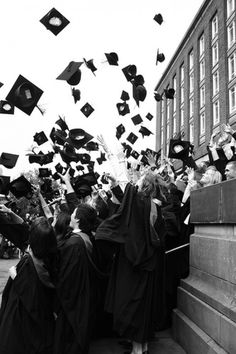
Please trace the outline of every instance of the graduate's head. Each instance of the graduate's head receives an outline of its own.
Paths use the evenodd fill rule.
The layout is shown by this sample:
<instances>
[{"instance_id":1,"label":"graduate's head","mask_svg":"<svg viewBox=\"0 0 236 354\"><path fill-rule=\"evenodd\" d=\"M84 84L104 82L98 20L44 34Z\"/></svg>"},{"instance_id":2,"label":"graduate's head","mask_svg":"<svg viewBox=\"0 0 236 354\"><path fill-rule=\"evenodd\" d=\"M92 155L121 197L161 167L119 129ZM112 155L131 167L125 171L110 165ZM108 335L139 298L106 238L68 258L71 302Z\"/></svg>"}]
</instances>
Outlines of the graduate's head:
<instances>
[{"instance_id":1,"label":"graduate's head","mask_svg":"<svg viewBox=\"0 0 236 354\"><path fill-rule=\"evenodd\" d=\"M166 184L165 182L160 175L156 175L149 171L144 175L143 175L139 183L138 184L138 190L144 194L145 196L153 198L160 198L162 199L164 197L161 186L163 186L163 188Z\"/></svg>"},{"instance_id":2,"label":"graduate's head","mask_svg":"<svg viewBox=\"0 0 236 354\"><path fill-rule=\"evenodd\" d=\"M96 210L91 206L85 203L82 203L75 209L71 216L70 228L71 226L73 230L79 228L82 232L89 233L94 230L96 222L97 216Z\"/></svg>"},{"instance_id":3,"label":"graduate's head","mask_svg":"<svg viewBox=\"0 0 236 354\"><path fill-rule=\"evenodd\" d=\"M54 228L56 236L58 240L63 238L67 233L69 231L69 227L71 218L70 214L66 212L60 212L57 217L57 219Z\"/></svg>"},{"instance_id":4,"label":"graduate's head","mask_svg":"<svg viewBox=\"0 0 236 354\"><path fill-rule=\"evenodd\" d=\"M37 217L32 223L30 228L29 241L30 246L33 253L35 257L41 259L46 258L51 254L56 253L57 249L57 244L55 234L53 228L46 218L44 217Z\"/></svg>"}]
</instances>

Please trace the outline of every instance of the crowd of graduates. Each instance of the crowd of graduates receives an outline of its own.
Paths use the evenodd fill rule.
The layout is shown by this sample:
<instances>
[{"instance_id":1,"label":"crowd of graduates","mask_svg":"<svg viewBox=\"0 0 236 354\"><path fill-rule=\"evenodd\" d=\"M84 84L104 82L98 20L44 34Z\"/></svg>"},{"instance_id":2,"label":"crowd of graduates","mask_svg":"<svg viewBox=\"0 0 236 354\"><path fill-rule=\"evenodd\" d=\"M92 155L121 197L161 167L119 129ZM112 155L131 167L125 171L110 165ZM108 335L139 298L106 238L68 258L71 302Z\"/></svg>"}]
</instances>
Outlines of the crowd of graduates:
<instances>
[{"instance_id":1,"label":"crowd of graduates","mask_svg":"<svg viewBox=\"0 0 236 354\"><path fill-rule=\"evenodd\" d=\"M84 183L77 188L73 185L70 168L59 174L62 193L49 202L40 188L32 185L23 198L30 200L34 197L40 202L39 215L31 216L13 208L7 195L0 205L0 233L21 251L21 256L18 264L9 270L10 275L3 292L0 314L0 342L2 354L27 353L55 354L70 353L88 353L91 339L116 335L125 352L135 354L148 353L148 343L153 337L156 331L169 327L171 323L171 311L176 305L176 294L180 279L189 276L189 239L193 230L190 213L190 195L192 190L221 182L236 177L235 146L235 133L229 125L224 125L218 140L213 133L208 146L209 159L200 163L195 163L190 143L177 139L171 140L169 156L182 160L183 164L181 171L176 171L169 158L158 159L158 154L150 151L146 154L146 164L128 166L125 149L116 155L110 153L103 139L99 139L112 169L103 176L103 185L98 185L94 171L81 175ZM114 173L114 160L119 166L119 171Z\"/></svg>"}]
</instances>

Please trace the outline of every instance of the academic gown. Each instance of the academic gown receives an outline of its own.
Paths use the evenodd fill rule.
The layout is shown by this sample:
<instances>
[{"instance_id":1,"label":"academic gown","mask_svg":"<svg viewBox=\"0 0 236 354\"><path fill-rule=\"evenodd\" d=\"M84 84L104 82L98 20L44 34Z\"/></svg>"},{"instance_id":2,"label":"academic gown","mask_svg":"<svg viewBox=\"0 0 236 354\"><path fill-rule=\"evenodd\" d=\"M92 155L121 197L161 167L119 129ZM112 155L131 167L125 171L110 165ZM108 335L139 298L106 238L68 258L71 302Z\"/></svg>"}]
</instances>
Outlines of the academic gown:
<instances>
[{"instance_id":1,"label":"academic gown","mask_svg":"<svg viewBox=\"0 0 236 354\"><path fill-rule=\"evenodd\" d=\"M95 293L96 284L93 266L93 256L90 247L86 247L85 242L79 234L72 233L68 239L59 242L58 247L60 256L60 262L58 280L56 285L57 301L57 315L55 336L54 349L54 354L84 354L88 353L89 341L95 316L96 292Z\"/></svg>"},{"instance_id":2,"label":"academic gown","mask_svg":"<svg viewBox=\"0 0 236 354\"><path fill-rule=\"evenodd\" d=\"M17 275L14 280L9 278L3 292L1 309L0 310L0 354L51 354L52 350L54 329L53 302L54 292L53 288L45 286L40 280L36 270L31 256L25 255L17 265Z\"/></svg>"},{"instance_id":3,"label":"academic gown","mask_svg":"<svg viewBox=\"0 0 236 354\"><path fill-rule=\"evenodd\" d=\"M119 250L116 255L111 274L106 299L106 304L105 309L113 314L113 320L114 330L124 337L140 343L144 343L151 339L154 333L155 329L162 326L165 314L164 267L164 240L166 233L164 222L161 213L160 207L156 205L151 209L151 198L141 197L134 186L128 184L125 191L124 197L118 212L101 224L97 230L95 237L101 239L119 244ZM156 216L152 219L153 211Z\"/></svg>"}]
</instances>

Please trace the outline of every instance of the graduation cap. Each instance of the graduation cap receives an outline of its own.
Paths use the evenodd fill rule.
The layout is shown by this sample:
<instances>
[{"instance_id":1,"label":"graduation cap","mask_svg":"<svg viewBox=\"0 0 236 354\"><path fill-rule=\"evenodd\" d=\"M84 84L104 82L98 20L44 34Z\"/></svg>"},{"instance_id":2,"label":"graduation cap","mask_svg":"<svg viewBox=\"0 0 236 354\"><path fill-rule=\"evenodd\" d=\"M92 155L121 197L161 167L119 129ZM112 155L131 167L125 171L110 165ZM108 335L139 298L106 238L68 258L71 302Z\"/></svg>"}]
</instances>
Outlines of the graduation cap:
<instances>
[{"instance_id":1,"label":"graduation cap","mask_svg":"<svg viewBox=\"0 0 236 354\"><path fill-rule=\"evenodd\" d=\"M93 139L93 136L86 132L82 129L78 128L74 129L71 129L69 132L69 140L73 145L76 149L80 149L81 148L91 140Z\"/></svg>"},{"instance_id":2,"label":"graduation cap","mask_svg":"<svg viewBox=\"0 0 236 354\"><path fill-rule=\"evenodd\" d=\"M24 196L26 196L26 198L29 194L32 195L33 193L33 188L29 181L22 175L21 176L9 183L9 190L16 198L20 198Z\"/></svg>"},{"instance_id":3,"label":"graduation cap","mask_svg":"<svg viewBox=\"0 0 236 354\"><path fill-rule=\"evenodd\" d=\"M127 138L126 140L130 142L132 144L134 144L138 138L135 134L131 132Z\"/></svg>"},{"instance_id":4,"label":"graduation cap","mask_svg":"<svg viewBox=\"0 0 236 354\"><path fill-rule=\"evenodd\" d=\"M6 98L6 100L10 102L25 113L29 115L30 115L37 104L40 98L43 93L43 91L28 80L21 75L19 75L16 81L8 94Z\"/></svg>"},{"instance_id":5,"label":"graduation cap","mask_svg":"<svg viewBox=\"0 0 236 354\"><path fill-rule=\"evenodd\" d=\"M40 21L46 28L52 32L55 36L61 32L70 22L70 21L65 18L59 11L54 8L52 8Z\"/></svg>"},{"instance_id":6,"label":"graduation cap","mask_svg":"<svg viewBox=\"0 0 236 354\"><path fill-rule=\"evenodd\" d=\"M150 134L154 134L152 132L145 127L143 126L142 125L139 131L142 135L143 139L144 137L145 136L149 136Z\"/></svg>"},{"instance_id":7,"label":"graduation cap","mask_svg":"<svg viewBox=\"0 0 236 354\"><path fill-rule=\"evenodd\" d=\"M64 169L64 167L59 163L55 166L55 170L59 173L62 174Z\"/></svg>"},{"instance_id":8,"label":"graduation cap","mask_svg":"<svg viewBox=\"0 0 236 354\"><path fill-rule=\"evenodd\" d=\"M150 122L153 118L153 115L150 113L149 112L146 116L146 117Z\"/></svg>"},{"instance_id":9,"label":"graduation cap","mask_svg":"<svg viewBox=\"0 0 236 354\"><path fill-rule=\"evenodd\" d=\"M119 115L123 116L129 113L130 113L129 105L125 102L121 103L117 103L117 106L116 104L119 114Z\"/></svg>"},{"instance_id":10,"label":"graduation cap","mask_svg":"<svg viewBox=\"0 0 236 354\"><path fill-rule=\"evenodd\" d=\"M189 141L185 141L178 139L170 139L169 148L168 158L173 158L182 160L186 159L189 155L191 144Z\"/></svg>"},{"instance_id":11,"label":"graduation cap","mask_svg":"<svg viewBox=\"0 0 236 354\"><path fill-rule=\"evenodd\" d=\"M14 105L9 102L5 100L1 100L0 103L0 113L3 114L14 114Z\"/></svg>"},{"instance_id":12,"label":"graduation cap","mask_svg":"<svg viewBox=\"0 0 236 354\"><path fill-rule=\"evenodd\" d=\"M45 154L40 151L38 154L32 153L34 154L30 154L26 155L29 157L29 163L37 163L41 165L42 166L52 162L53 161L54 153L55 152L49 152L46 154Z\"/></svg>"},{"instance_id":13,"label":"graduation cap","mask_svg":"<svg viewBox=\"0 0 236 354\"><path fill-rule=\"evenodd\" d=\"M97 158L98 165L99 164L100 165L105 161L106 161L105 153L102 153L102 151L99 158Z\"/></svg>"},{"instance_id":14,"label":"graduation cap","mask_svg":"<svg viewBox=\"0 0 236 354\"><path fill-rule=\"evenodd\" d=\"M163 100L162 95L156 92L154 92L154 97L157 102L161 102L159 101Z\"/></svg>"},{"instance_id":15,"label":"graduation cap","mask_svg":"<svg viewBox=\"0 0 236 354\"><path fill-rule=\"evenodd\" d=\"M0 88L4 85L1 81L0 83Z\"/></svg>"},{"instance_id":16,"label":"graduation cap","mask_svg":"<svg viewBox=\"0 0 236 354\"><path fill-rule=\"evenodd\" d=\"M135 115L135 116L131 118L135 126L136 125L137 125L141 123L142 121L143 123L143 120L140 115L141 114L139 114Z\"/></svg>"},{"instance_id":17,"label":"graduation cap","mask_svg":"<svg viewBox=\"0 0 236 354\"><path fill-rule=\"evenodd\" d=\"M106 175L104 172L103 175L102 174L100 181L101 179L102 184L109 184L108 179L107 181Z\"/></svg>"},{"instance_id":18,"label":"graduation cap","mask_svg":"<svg viewBox=\"0 0 236 354\"><path fill-rule=\"evenodd\" d=\"M76 102L79 101L81 98L81 93L79 89L72 88L72 95L74 99L74 103L78 103Z\"/></svg>"},{"instance_id":19,"label":"graduation cap","mask_svg":"<svg viewBox=\"0 0 236 354\"><path fill-rule=\"evenodd\" d=\"M139 85L143 85L145 82L143 75L135 75L137 76L133 76L135 77L131 80L133 85L137 86Z\"/></svg>"},{"instance_id":20,"label":"graduation cap","mask_svg":"<svg viewBox=\"0 0 236 354\"><path fill-rule=\"evenodd\" d=\"M67 133L65 131L56 129L54 131L52 130L50 134L50 137L55 144L55 142L63 147L67 140Z\"/></svg>"},{"instance_id":21,"label":"graduation cap","mask_svg":"<svg viewBox=\"0 0 236 354\"><path fill-rule=\"evenodd\" d=\"M113 52L109 53L105 53L105 55L109 64L112 65L118 66L118 61L119 59L117 53Z\"/></svg>"},{"instance_id":22,"label":"graduation cap","mask_svg":"<svg viewBox=\"0 0 236 354\"><path fill-rule=\"evenodd\" d=\"M119 140L122 135L124 134L125 130L125 128L123 124L120 124L120 125L116 127L116 138Z\"/></svg>"},{"instance_id":23,"label":"graduation cap","mask_svg":"<svg viewBox=\"0 0 236 354\"><path fill-rule=\"evenodd\" d=\"M127 81L131 81L136 75L137 71L137 69L135 65L129 65L125 67L122 70L127 80Z\"/></svg>"},{"instance_id":24,"label":"graduation cap","mask_svg":"<svg viewBox=\"0 0 236 354\"><path fill-rule=\"evenodd\" d=\"M156 14L153 19L160 25L162 24L163 20L163 18L161 14L159 13L160 14Z\"/></svg>"},{"instance_id":25,"label":"graduation cap","mask_svg":"<svg viewBox=\"0 0 236 354\"><path fill-rule=\"evenodd\" d=\"M51 175L51 170L47 168L39 168L39 173L38 177L40 178L44 178L52 176Z\"/></svg>"},{"instance_id":26,"label":"graduation cap","mask_svg":"<svg viewBox=\"0 0 236 354\"><path fill-rule=\"evenodd\" d=\"M133 150L132 151L130 155L135 159L139 159L138 158L140 155L137 151Z\"/></svg>"},{"instance_id":27,"label":"graduation cap","mask_svg":"<svg viewBox=\"0 0 236 354\"><path fill-rule=\"evenodd\" d=\"M78 154L78 161L82 164L88 164L91 160L91 156L89 154L85 153L81 154Z\"/></svg>"},{"instance_id":28,"label":"graduation cap","mask_svg":"<svg viewBox=\"0 0 236 354\"><path fill-rule=\"evenodd\" d=\"M94 161L90 161L87 166L89 172L94 172L94 168L95 162Z\"/></svg>"},{"instance_id":29,"label":"graduation cap","mask_svg":"<svg viewBox=\"0 0 236 354\"><path fill-rule=\"evenodd\" d=\"M81 175L75 177L73 185L75 191L77 195L82 196L80 197L85 197L86 195L90 195L92 191L92 189L91 187L96 184L97 184L97 180L96 176L94 172L89 172L89 173Z\"/></svg>"},{"instance_id":30,"label":"graduation cap","mask_svg":"<svg viewBox=\"0 0 236 354\"><path fill-rule=\"evenodd\" d=\"M137 86L133 85L133 97L136 102L136 103L139 107L139 101L143 102L145 100L147 93L146 89L143 85L139 85Z\"/></svg>"},{"instance_id":31,"label":"graduation cap","mask_svg":"<svg viewBox=\"0 0 236 354\"><path fill-rule=\"evenodd\" d=\"M99 149L99 144L95 142L91 141L87 143L84 147L84 149L86 149L88 151L98 151Z\"/></svg>"},{"instance_id":32,"label":"graduation cap","mask_svg":"<svg viewBox=\"0 0 236 354\"><path fill-rule=\"evenodd\" d=\"M128 144L124 142L122 144L125 154L127 158L130 156L132 149L132 147Z\"/></svg>"},{"instance_id":33,"label":"graduation cap","mask_svg":"<svg viewBox=\"0 0 236 354\"><path fill-rule=\"evenodd\" d=\"M66 143L63 149L63 150L60 151L60 154L62 159L65 163L70 164L70 162L75 161L73 162L78 162L79 157L75 150L74 146L68 143Z\"/></svg>"},{"instance_id":34,"label":"graduation cap","mask_svg":"<svg viewBox=\"0 0 236 354\"><path fill-rule=\"evenodd\" d=\"M84 169L84 166L80 165L77 165L76 168L76 170L80 172L80 171L84 171L85 167Z\"/></svg>"},{"instance_id":35,"label":"graduation cap","mask_svg":"<svg viewBox=\"0 0 236 354\"><path fill-rule=\"evenodd\" d=\"M58 173L56 171L53 175L52 173L52 177L55 181L56 180L60 179L60 177Z\"/></svg>"},{"instance_id":36,"label":"graduation cap","mask_svg":"<svg viewBox=\"0 0 236 354\"><path fill-rule=\"evenodd\" d=\"M166 89L164 90L165 96L167 99L173 99L174 98L175 90L172 88L168 88L170 89Z\"/></svg>"},{"instance_id":37,"label":"graduation cap","mask_svg":"<svg viewBox=\"0 0 236 354\"><path fill-rule=\"evenodd\" d=\"M5 195L7 195L9 191L9 189L10 177L8 176L0 176L0 194Z\"/></svg>"},{"instance_id":38,"label":"graduation cap","mask_svg":"<svg viewBox=\"0 0 236 354\"><path fill-rule=\"evenodd\" d=\"M88 118L94 110L94 108L88 103L87 103L81 108L81 112Z\"/></svg>"},{"instance_id":39,"label":"graduation cap","mask_svg":"<svg viewBox=\"0 0 236 354\"><path fill-rule=\"evenodd\" d=\"M69 170L69 175L72 177L74 177L75 171L76 173L75 168L74 170L71 166Z\"/></svg>"},{"instance_id":40,"label":"graduation cap","mask_svg":"<svg viewBox=\"0 0 236 354\"><path fill-rule=\"evenodd\" d=\"M33 138L34 138L34 141L39 145L41 145L48 141L48 139L44 132L42 130L40 133L36 133Z\"/></svg>"},{"instance_id":41,"label":"graduation cap","mask_svg":"<svg viewBox=\"0 0 236 354\"><path fill-rule=\"evenodd\" d=\"M165 57L163 53L159 53L159 49L157 49L156 62L156 66L158 63L159 62L163 62L165 59Z\"/></svg>"},{"instance_id":42,"label":"graduation cap","mask_svg":"<svg viewBox=\"0 0 236 354\"><path fill-rule=\"evenodd\" d=\"M142 162L144 166L148 165L148 161L146 156L144 155L142 155L142 159L141 157L140 162Z\"/></svg>"},{"instance_id":43,"label":"graduation cap","mask_svg":"<svg viewBox=\"0 0 236 354\"><path fill-rule=\"evenodd\" d=\"M64 131L69 130L68 126L63 118L59 116L59 119L54 123L56 124L60 127L62 131Z\"/></svg>"},{"instance_id":44,"label":"graduation cap","mask_svg":"<svg viewBox=\"0 0 236 354\"><path fill-rule=\"evenodd\" d=\"M15 167L16 163L18 159L19 155L8 153L3 152L1 155L0 160L0 165L2 165L7 168L10 169L14 167Z\"/></svg>"},{"instance_id":45,"label":"graduation cap","mask_svg":"<svg viewBox=\"0 0 236 354\"><path fill-rule=\"evenodd\" d=\"M64 80L69 84L73 86L78 85L81 79L81 73L80 66L84 63L82 62L77 62L71 61L65 69L56 79L59 80Z\"/></svg>"},{"instance_id":46,"label":"graduation cap","mask_svg":"<svg viewBox=\"0 0 236 354\"><path fill-rule=\"evenodd\" d=\"M97 70L97 69L94 64L93 61L93 59L91 59L88 61L87 62L85 58L83 58L84 61L88 69L90 69L95 76L94 72Z\"/></svg>"},{"instance_id":47,"label":"graduation cap","mask_svg":"<svg viewBox=\"0 0 236 354\"><path fill-rule=\"evenodd\" d=\"M128 93L129 92L127 92L123 90L120 98L121 100L126 101L130 99L130 97Z\"/></svg>"}]
</instances>

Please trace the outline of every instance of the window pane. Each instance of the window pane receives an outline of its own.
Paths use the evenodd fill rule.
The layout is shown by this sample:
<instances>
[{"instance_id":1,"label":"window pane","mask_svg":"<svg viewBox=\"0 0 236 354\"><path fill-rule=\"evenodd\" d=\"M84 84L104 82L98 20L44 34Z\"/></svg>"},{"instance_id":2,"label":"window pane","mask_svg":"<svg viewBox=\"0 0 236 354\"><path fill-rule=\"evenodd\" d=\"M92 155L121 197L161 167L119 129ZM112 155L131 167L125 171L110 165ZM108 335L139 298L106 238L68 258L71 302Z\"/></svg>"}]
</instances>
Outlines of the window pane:
<instances>
[{"instance_id":1,"label":"window pane","mask_svg":"<svg viewBox=\"0 0 236 354\"><path fill-rule=\"evenodd\" d=\"M181 82L185 81L184 80L184 65L183 64L181 65L180 74Z\"/></svg>"},{"instance_id":2,"label":"window pane","mask_svg":"<svg viewBox=\"0 0 236 354\"><path fill-rule=\"evenodd\" d=\"M205 104L205 86L202 86L200 89L200 108L202 108Z\"/></svg>"},{"instance_id":3,"label":"window pane","mask_svg":"<svg viewBox=\"0 0 236 354\"><path fill-rule=\"evenodd\" d=\"M212 65L214 66L218 61L218 42L216 42L212 47Z\"/></svg>"},{"instance_id":4,"label":"window pane","mask_svg":"<svg viewBox=\"0 0 236 354\"><path fill-rule=\"evenodd\" d=\"M235 86L233 87L229 90L229 99L230 113L233 113L236 109L236 91Z\"/></svg>"},{"instance_id":5,"label":"window pane","mask_svg":"<svg viewBox=\"0 0 236 354\"><path fill-rule=\"evenodd\" d=\"M194 122L192 122L194 121L190 122L189 127L189 140L192 144L194 141Z\"/></svg>"},{"instance_id":6,"label":"window pane","mask_svg":"<svg viewBox=\"0 0 236 354\"><path fill-rule=\"evenodd\" d=\"M235 22L233 21L229 24L228 28L227 33L228 31L228 48L230 48L235 42Z\"/></svg>"},{"instance_id":7,"label":"window pane","mask_svg":"<svg viewBox=\"0 0 236 354\"><path fill-rule=\"evenodd\" d=\"M212 23L212 39L217 35L218 31L218 19L217 15L213 18Z\"/></svg>"},{"instance_id":8,"label":"window pane","mask_svg":"<svg viewBox=\"0 0 236 354\"><path fill-rule=\"evenodd\" d=\"M181 128L184 124L184 108L182 107L180 111L180 122Z\"/></svg>"},{"instance_id":9,"label":"window pane","mask_svg":"<svg viewBox=\"0 0 236 354\"><path fill-rule=\"evenodd\" d=\"M193 67L193 49L189 54L189 69L190 71Z\"/></svg>"},{"instance_id":10,"label":"window pane","mask_svg":"<svg viewBox=\"0 0 236 354\"><path fill-rule=\"evenodd\" d=\"M231 15L235 8L235 0L227 0L227 17L231 17L229 16Z\"/></svg>"},{"instance_id":11,"label":"window pane","mask_svg":"<svg viewBox=\"0 0 236 354\"><path fill-rule=\"evenodd\" d=\"M213 78L213 96L216 95L219 91L219 74L218 69L215 73L214 71Z\"/></svg>"},{"instance_id":12,"label":"window pane","mask_svg":"<svg viewBox=\"0 0 236 354\"><path fill-rule=\"evenodd\" d=\"M194 108L194 101L192 97L189 101L189 114L191 118L193 116Z\"/></svg>"},{"instance_id":13,"label":"window pane","mask_svg":"<svg viewBox=\"0 0 236 354\"><path fill-rule=\"evenodd\" d=\"M189 80L190 80L189 85L189 89L190 93L193 91L194 87L194 75L193 71L190 75Z\"/></svg>"},{"instance_id":14,"label":"window pane","mask_svg":"<svg viewBox=\"0 0 236 354\"><path fill-rule=\"evenodd\" d=\"M213 123L214 125L218 124L220 119L219 118L219 101L215 101L213 104Z\"/></svg>"},{"instance_id":15,"label":"window pane","mask_svg":"<svg viewBox=\"0 0 236 354\"><path fill-rule=\"evenodd\" d=\"M203 112L200 116L200 133L201 135L205 134L205 112Z\"/></svg>"},{"instance_id":16,"label":"window pane","mask_svg":"<svg viewBox=\"0 0 236 354\"><path fill-rule=\"evenodd\" d=\"M175 134L177 129L175 128L177 128L176 119L176 114L173 118L173 134Z\"/></svg>"},{"instance_id":17,"label":"window pane","mask_svg":"<svg viewBox=\"0 0 236 354\"><path fill-rule=\"evenodd\" d=\"M203 59L200 63L200 81L202 81L204 79L205 75L205 60Z\"/></svg>"},{"instance_id":18,"label":"window pane","mask_svg":"<svg viewBox=\"0 0 236 354\"><path fill-rule=\"evenodd\" d=\"M199 55L201 56L204 52L204 35L202 35L199 40Z\"/></svg>"}]
</instances>

